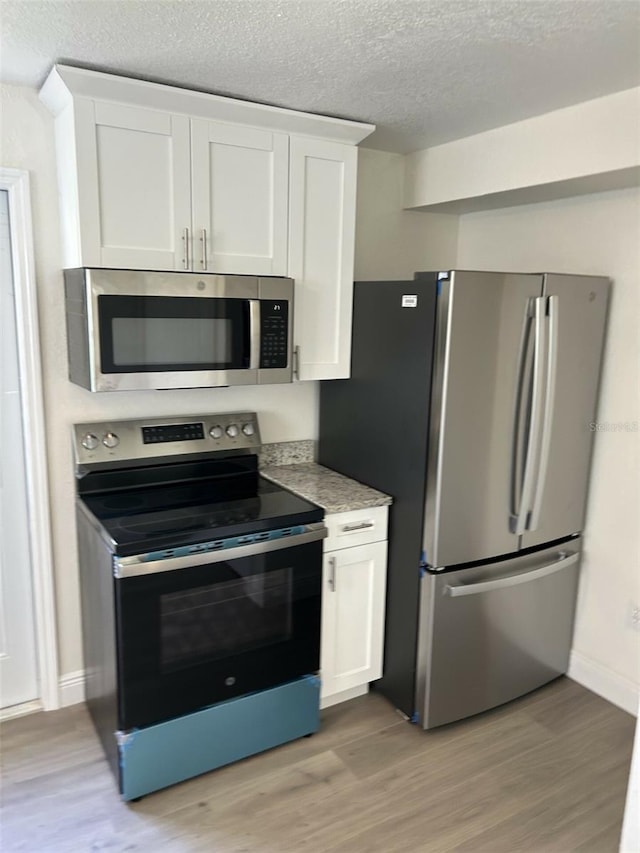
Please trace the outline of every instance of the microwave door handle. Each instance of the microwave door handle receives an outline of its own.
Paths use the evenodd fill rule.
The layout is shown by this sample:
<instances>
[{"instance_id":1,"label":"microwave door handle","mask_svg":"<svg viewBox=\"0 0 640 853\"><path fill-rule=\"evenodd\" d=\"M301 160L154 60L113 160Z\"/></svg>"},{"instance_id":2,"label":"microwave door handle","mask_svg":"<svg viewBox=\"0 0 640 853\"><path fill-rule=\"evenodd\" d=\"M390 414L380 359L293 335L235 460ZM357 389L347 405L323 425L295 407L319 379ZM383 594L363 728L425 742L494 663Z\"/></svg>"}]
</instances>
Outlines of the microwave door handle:
<instances>
[{"instance_id":1,"label":"microwave door handle","mask_svg":"<svg viewBox=\"0 0 640 853\"><path fill-rule=\"evenodd\" d=\"M260 304L260 300L254 299L248 300L249 306L249 369L257 370L260 366Z\"/></svg>"}]
</instances>

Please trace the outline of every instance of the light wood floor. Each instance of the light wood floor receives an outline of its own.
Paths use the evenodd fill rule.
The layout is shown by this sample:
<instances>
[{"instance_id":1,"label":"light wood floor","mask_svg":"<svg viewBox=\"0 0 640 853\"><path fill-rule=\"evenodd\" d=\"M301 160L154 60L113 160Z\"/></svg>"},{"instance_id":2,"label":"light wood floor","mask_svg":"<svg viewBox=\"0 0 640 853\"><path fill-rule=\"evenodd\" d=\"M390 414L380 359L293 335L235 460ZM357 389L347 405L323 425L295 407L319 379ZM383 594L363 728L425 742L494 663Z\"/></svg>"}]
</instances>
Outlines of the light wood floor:
<instances>
[{"instance_id":1,"label":"light wood floor","mask_svg":"<svg viewBox=\"0 0 640 853\"><path fill-rule=\"evenodd\" d=\"M616 853L618 846L632 746L635 719L565 678L493 712L427 733L401 720L385 700L374 693L324 711L320 733L151 795L132 805L121 803L84 706L7 721L1 728L3 769L2 851L168 851L214 851L218 853L291 853L423 851L483 851L487 853L591 851Z\"/></svg>"}]
</instances>

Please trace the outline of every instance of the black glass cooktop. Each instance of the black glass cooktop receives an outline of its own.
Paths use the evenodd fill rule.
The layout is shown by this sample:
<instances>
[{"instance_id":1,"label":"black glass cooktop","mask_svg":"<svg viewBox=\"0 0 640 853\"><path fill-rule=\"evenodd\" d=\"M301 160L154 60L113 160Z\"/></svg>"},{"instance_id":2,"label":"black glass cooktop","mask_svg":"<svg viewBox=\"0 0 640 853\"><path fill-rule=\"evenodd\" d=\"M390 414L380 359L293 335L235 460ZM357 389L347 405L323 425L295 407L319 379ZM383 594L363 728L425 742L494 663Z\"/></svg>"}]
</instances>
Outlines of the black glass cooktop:
<instances>
[{"instance_id":1,"label":"black glass cooktop","mask_svg":"<svg viewBox=\"0 0 640 853\"><path fill-rule=\"evenodd\" d=\"M192 469L188 480L180 480L181 471L174 465L162 472L131 472L131 482L123 484L122 473L103 475L93 483L84 484L79 498L100 524L111 543L115 554L125 556L195 544L232 536L238 536L323 520L324 512L321 508L262 478L253 470L217 475L215 471L202 466Z\"/></svg>"}]
</instances>

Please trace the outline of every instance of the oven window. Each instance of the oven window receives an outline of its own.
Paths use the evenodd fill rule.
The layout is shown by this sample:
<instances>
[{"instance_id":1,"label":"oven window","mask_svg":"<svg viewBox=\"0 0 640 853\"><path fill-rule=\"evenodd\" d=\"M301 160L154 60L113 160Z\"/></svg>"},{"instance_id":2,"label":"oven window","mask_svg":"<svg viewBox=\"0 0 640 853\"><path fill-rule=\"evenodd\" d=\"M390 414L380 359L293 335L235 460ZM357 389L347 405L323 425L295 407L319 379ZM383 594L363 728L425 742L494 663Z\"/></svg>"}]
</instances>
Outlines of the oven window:
<instances>
[{"instance_id":1,"label":"oven window","mask_svg":"<svg viewBox=\"0 0 640 853\"><path fill-rule=\"evenodd\" d=\"M99 295L98 302L101 372L105 374L116 373L241 369L249 367L249 301L244 299L148 296L125 296Z\"/></svg>"},{"instance_id":2,"label":"oven window","mask_svg":"<svg viewBox=\"0 0 640 853\"><path fill-rule=\"evenodd\" d=\"M166 671L200 662L204 659L211 660L289 640L291 636L291 618L292 596L291 568L284 568L265 573L253 574L189 590L160 595L160 661L162 669Z\"/></svg>"}]
</instances>

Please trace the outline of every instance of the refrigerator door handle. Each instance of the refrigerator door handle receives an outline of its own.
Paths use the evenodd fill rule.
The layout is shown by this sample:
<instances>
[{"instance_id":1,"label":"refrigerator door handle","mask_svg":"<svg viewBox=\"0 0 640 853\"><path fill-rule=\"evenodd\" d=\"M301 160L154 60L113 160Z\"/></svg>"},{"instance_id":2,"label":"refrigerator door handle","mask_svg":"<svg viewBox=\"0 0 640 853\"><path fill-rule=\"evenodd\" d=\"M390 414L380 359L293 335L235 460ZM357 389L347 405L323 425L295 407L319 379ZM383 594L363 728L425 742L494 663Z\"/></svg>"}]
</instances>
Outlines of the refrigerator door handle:
<instances>
[{"instance_id":1,"label":"refrigerator door handle","mask_svg":"<svg viewBox=\"0 0 640 853\"><path fill-rule=\"evenodd\" d=\"M524 534L531 509L534 488L535 466L541 426L542 406L542 389L545 358L545 329L546 297L536 297L534 309L535 315L533 382L531 400L530 421L527 442L522 490L513 532L519 536Z\"/></svg>"},{"instance_id":2,"label":"refrigerator door handle","mask_svg":"<svg viewBox=\"0 0 640 853\"><path fill-rule=\"evenodd\" d=\"M531 382L532 368L532 356L531 351L533 338L531 330L535 313L534 308L536 299L530 298L526 304L520 338L519 353L516 371L517 378L513 420L512 439L510 517L510 531L514 533L520 506L525 453L526 433L529 428L525 429L526 399Z\"/></svg>"},{"instance_id":3,"label":"refrigerator door handle","mask_svg":"<svg viewBox=\"0 0 640 853\"><path fill-rule=\"evenodd\" d=\"M557 559L553 562L531 571L506 576L493 580L463 585L445 585L443 592L451 597L467 596L506 588L533 581L560 571L577 562L579 558L579 552L559 552Z\"/></svg>"},{"instance_id":4,"label":"refrigerator door handle","mask_svg":"<svg viewBox=\"0 0 640 853\"><path fill-rule=\"evenodd\" d=\"M558 321L559 299L557 295L548 296L548 344L545 399L540 454L533 506L527 525L527 530L534 530L538 527L549 458L550 445L555 403L555 393L558 359Z\"/></svg>"}]
</instances>

